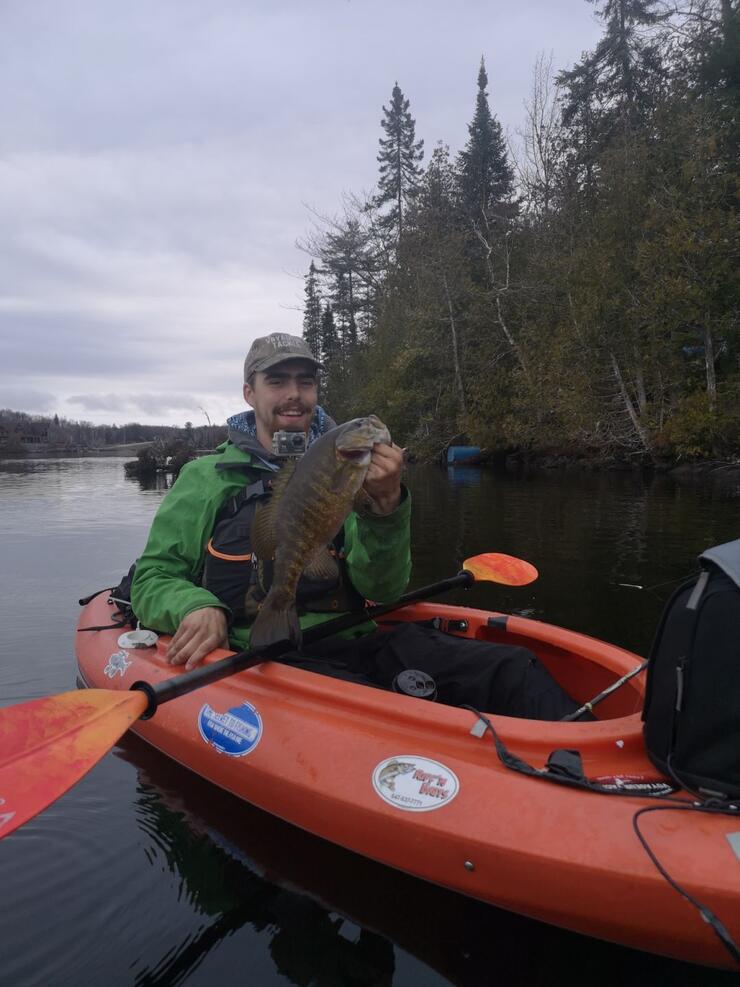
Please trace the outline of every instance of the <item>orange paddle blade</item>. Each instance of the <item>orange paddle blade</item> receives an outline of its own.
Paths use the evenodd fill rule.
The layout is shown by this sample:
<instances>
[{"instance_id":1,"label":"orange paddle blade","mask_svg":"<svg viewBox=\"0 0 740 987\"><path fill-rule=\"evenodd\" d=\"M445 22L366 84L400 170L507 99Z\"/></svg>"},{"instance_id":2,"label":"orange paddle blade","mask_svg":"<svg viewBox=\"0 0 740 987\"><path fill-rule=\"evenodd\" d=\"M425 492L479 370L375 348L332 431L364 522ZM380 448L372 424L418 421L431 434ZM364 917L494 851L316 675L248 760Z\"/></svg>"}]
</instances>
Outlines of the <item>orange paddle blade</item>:
<instances>
[{"instance_id":1,"label":"orange paddle blade","mask_svg":"<svg viewBox=\"0 0 740 987\"><path fill-rule=\"evenodd\" d=\"M0 709L0 840L39 813L64 793L91 769L145 710L148 702L146 695L139 691L118 691L96 689L70 692Z\"/></svg>"},{"instance_id":2,"label":"orange paddle blade","mask_svg":"<svg viewBox=\"0 0 740 987\"><path fill-rule=\"evenodd\" d=\"M498 553L486 553L467 559L463 564L463 569L471 573L477 581L490 581L506 585L517 586L527 585L538 578L538 570L527 561L507 555Z\"/></svg>"}]
</instances>

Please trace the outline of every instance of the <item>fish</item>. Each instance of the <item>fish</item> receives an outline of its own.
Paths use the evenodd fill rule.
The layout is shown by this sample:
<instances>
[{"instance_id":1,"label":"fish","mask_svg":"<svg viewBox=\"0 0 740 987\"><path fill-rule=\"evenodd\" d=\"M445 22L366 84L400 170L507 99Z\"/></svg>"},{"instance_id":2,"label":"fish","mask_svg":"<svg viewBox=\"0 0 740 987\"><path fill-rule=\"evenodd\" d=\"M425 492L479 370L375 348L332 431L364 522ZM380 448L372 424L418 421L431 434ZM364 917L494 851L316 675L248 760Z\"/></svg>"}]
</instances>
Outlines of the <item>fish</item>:
<instances>
[{"instance_id":1,"label":"fish","mask_svg":"<svg viewBox=\"0 0 740 987\"><path fill-rule=\"evenodd\" d=\"M298 649L301 645L302 638L296 603L298 582L303 572L318 580L337 577L337 564L327 548L353 508L367 509L369 497L362 489L370 463L374 444L391 444L388 428L375 415L349 421L325 433L311 445L300 460L286 463L274 479L271 498L258 506L252 525L251 535L252 549L258 559L274 559L272 584L252 626L250 637L251 648L260 649L279 641L288 641Z\"/></svg>"},{"instance_id":2,"label":"fish","mask_svg":"<svg viewBox=\"0 0 740 987\"><path fill-rule=\"evenodd\" d=\"M395 791L395 779L401 775L408 774L416 768L416 763L402 762L393 760L384 767L380 773L378 780L379 785L386 787L391 791Z\"/></svg>"}]
</instances>

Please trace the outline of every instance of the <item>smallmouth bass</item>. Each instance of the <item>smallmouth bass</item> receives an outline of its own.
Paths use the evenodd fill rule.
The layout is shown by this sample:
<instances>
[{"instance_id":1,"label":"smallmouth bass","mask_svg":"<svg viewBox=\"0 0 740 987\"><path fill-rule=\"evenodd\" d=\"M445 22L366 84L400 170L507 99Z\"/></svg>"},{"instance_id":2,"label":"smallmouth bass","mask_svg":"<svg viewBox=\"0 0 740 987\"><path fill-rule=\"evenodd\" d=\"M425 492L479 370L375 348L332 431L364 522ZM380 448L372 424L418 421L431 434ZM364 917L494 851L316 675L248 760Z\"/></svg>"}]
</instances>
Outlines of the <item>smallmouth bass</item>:
<instances>
[{"instance_id":1,"label":"smallmouth bass","mask_svg":"<svg viewBox=\"0 0 740 987\"><path fill-rule=\"evenodd\" d=\"M302 639L296 604L296 591L300 577L305 572L319 579L329 578L337 573L337 565L327 547L340 530L352 508L366 504L370 498L362 491L375 443L391 444L390 432L376 416L352 420L331 430L316 440L297 463L287 463L276 477L270 500L258 506L252 526L252 546L258 558L274 560L273 582L252 626L250 643L253 648L260 648L284 639L299 648Z\"/></svg>"}]
</instances>

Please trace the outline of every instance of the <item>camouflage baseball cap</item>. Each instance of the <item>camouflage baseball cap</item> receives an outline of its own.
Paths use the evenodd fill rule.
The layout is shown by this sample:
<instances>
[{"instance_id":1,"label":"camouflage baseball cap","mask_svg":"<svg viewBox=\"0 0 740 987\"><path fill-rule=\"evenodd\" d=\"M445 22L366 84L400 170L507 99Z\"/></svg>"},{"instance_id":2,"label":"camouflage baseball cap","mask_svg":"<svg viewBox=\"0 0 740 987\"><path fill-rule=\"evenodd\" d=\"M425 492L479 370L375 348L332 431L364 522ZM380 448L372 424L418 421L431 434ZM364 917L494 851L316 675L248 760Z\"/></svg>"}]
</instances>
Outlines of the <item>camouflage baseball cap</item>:
<instances>
[{"instance_id":1,"label":"camouflage baseball cap","mask_svg":"<svg viewBox=\"0 0 740 987\"><path fill-rule=\"evenodd\" d=\"M256 339L250 348L245 360L244 369L244 378L246 382L253 373L266 370L288 359L301 359L311 361L318 369L321 365L302 338L288 334L276 332Z\"/></svg>"}]
</instances>

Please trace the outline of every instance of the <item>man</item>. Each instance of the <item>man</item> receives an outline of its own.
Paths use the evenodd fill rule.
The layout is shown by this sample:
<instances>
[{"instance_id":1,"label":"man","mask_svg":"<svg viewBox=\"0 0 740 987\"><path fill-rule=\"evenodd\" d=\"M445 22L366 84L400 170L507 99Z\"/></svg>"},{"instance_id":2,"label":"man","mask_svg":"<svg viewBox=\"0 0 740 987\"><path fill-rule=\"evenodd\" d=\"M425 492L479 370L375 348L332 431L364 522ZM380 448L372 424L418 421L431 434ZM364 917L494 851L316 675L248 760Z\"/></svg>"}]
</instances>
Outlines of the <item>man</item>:
<instances>
[{"instance_id":1,"label":"man","mask_svg":"<svg viewBox=\"0 0 740 987\"><path fill-rule=\"evenodd\" d=\"M281 463L272 453L273 434L279 431L304 432L309 443L335 424L317 403L317 362L302 338L276 333L256 340L245 359L243 396L253 410L229 418L228 440L216 453L187 464L157 512L144 553L138 561L131 594L133 609L144 625L173 635L167 654L169 662L191 669L216 647L247 648L250 620L249 599L255 599L255 575L251 566L250 526L258 500L269 495L270 478ZM412 624L402 624L388 633L369 633L368 623L283 659L306 669L389 689L400 671L418 668L435 678L440 701L454 705L469 704L491 713L557 720L577 707L527 649L460 639ZM338 582L298 598L301 626L305 628L347 609L359 608L365 598L384 603L400 597L410 576L410 496L401 482L402 452L396 445L376 444L364 486L373 504L369 513L351 513L335 543L339 573Z\"/></svg>"},{"instance_id":2,"label":"man","mask_svg":"<svg viewBox=\"0 0 740 987\"><path fill-rule=\"evenodd\" d=\"M218 518L222 508L252 484L266 484L280 461L271 454L273 433L282 430L307 433L310 442L335 424L317 403L317 371L319 364L301 338L275 332L254 342L245 361L243 394L252 411L229 418L228 440L216 456L206 456L186 465L157 512L144 553L137 564L132 590L132 606L143 624L174 635L167 654L170 662L192 669L215 647L247 647L248 629L245 619L233 619L249 586L251 568L243 540L249 537L249 525L257 497L267 492L263 485L251 502L240 504L235 518ZM353 514L345 525L344 559L350 581L360 600L391 601L403 592L410 574L409 524L411 503L401 488L402 452L397 446L376 445L364 485L372 501L372 513L361 518ZM307 614L302 621L304 628L328 616L320 611ZM243 542L237 546L229 546L230 531ZM221 542L214 538L214 530L220 528Z\"/></svg>"}]
</instances>

